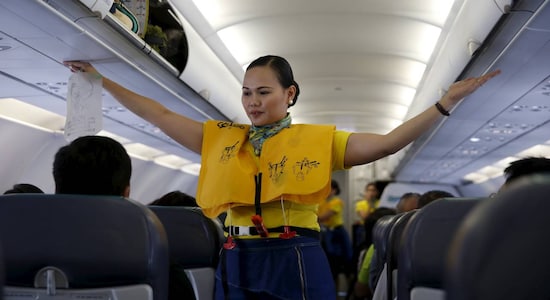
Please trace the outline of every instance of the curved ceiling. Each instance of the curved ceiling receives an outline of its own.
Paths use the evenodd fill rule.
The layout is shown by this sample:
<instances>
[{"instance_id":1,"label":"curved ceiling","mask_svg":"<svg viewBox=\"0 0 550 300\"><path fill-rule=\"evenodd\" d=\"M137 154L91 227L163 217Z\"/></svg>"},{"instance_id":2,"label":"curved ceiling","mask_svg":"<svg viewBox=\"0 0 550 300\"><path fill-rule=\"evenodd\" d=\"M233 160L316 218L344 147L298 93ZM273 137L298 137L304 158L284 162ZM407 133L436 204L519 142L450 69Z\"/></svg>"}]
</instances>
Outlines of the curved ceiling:
<instances>
[{"instance_id":1,"label":"curved ceiling","mask_svg":"<svg viewBox=\"0 0 550 300\"><path fill-rule=\"evenodd\" d=\"M453 4L454 0L348 1L254 1L250 0L234 1L199 0L194 2L207 24L197 29L206 41L220 39L222 46L217 46L216 52L229 51L230 57L242 68L234 72L236 77L241 79L243 75L242 69L259 56L273 54L285 57L291 64L301 89L299 104L290 110L296 123L324 123L335 124L339 129L380 133L386 133L401 123L405 118L436 47L441 33ZM245 118L237 121L248 122Z\"/></svg>"}]
</instances>

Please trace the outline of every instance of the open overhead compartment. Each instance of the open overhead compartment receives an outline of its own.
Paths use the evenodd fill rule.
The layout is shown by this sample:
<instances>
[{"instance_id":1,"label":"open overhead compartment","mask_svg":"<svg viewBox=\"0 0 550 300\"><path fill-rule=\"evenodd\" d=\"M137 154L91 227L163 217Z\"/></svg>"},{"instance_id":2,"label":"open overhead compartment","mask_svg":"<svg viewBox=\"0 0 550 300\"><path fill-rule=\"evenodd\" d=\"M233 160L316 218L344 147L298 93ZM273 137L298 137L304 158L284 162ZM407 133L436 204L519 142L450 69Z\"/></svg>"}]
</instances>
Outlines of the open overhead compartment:
<instances>
[{"instance_id":1,"label":"open overhead compartment","mask_svg":"<svg viewBox=\"0 0 550 300\"><path fill-rule=\"evenodd\" d=\"M129 30L115 17L109 13L102 15L91 10L79 1L42 0L10 1L0 2L0 80L4 89L10 91L8 97L13 97L64 116L66 112L65 100L70 72L61 62L69 60L81 60L90 61L106 76L136 92L158 100L169 108L198 121L210 119L228 120L236 116L229 117L220 111L209 101L199 93L204 87L195 82L192 87L180 78L185 68L172 62L151 47L141 36ZM140 119L120 106L110 95L104 93L103 98L104 115L114 127L106 129L130 139L142 141L146 144L171 154L178 154L198 163L200 157L176 144L156 128ZM219 74L211 83L224 88L230 88L239 93L241 83L221 64L204 64L201 70L193 69L197 72L220 74L229 73L229 76L220 79ZM191 60L200 60L202 45L189 45L187 63ZM212 85L210 95L219 94ZM197 75L198 79L205 76L208 80L208 75ZM234 100L239 101L238 95Z\"/></svg>"}]
</instances>

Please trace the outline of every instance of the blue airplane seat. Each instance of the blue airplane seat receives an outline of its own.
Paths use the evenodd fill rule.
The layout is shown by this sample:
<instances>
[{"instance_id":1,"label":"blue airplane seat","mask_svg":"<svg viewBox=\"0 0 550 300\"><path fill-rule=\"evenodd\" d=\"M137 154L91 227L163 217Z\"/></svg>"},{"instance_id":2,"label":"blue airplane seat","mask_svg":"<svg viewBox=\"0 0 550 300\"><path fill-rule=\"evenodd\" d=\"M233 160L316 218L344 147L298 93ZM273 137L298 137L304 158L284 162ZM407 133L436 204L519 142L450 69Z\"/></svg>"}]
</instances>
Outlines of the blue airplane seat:
<instances>
[{"instance_id":1,"label":"blue airplane seat","mask_svg":"<svg viewBox=\"0 0 550 300\"><path fill-rule=\"evenodd\" d=\"M548 253L550 248L550 220L549 216L550 206L550 176L537 175L518 179L492 199L488 199L473 211L461 226L454 240L449 254L446 272L446 291L449 300L479 300L512 299L517 300L550 299L550 286L548 282L550 275L550 258Z\"/></svg>"},{"instance_id":2,"label":"blue airplane seat","mask_svg":"<svg viewBox=\"0 0 550 300\"><path fill-rule=\"evenodd\" d=\"M445 260L453 236L466 215L479 203L482 198L443 198L435 201L418 210L411 218L403 231L400 249L398 258L399 264L397 279L397 299L402 300L445 300L445 294L443 285L444 278Z\"/></svg>"},{"instance_id":3,"label":"blue airplane seat","mask_svg":"<svg viewBox=\"0 0 550 300\"><path fill-rule=\"evenodd\" d=\"M377 221L373 229L373 243L376 253L376 255L372 257L377 261L373 263L379 266L384 266L377 278L369 279L370 281L377 282L376 286L373 289L377 299L388 299L385 292L387 279L385 275L387 272L387 262L390 232L392 227L395 223L403 214L399 214L397 215L388 215L381 218ZM380 280L385 281L383 284L380 284ZM383 293L379 292L384 289ZM375 292L377 288L379 291Z\"/></svg>"},{"instance_id":4,"label":"blue airplane seat","mask_svg":"<svg viewBox=\"0 0 550 300\"><path fill-rule=\"evenodd\" d=\"M215 272L218 262L220 250L224 241L223 229L218 220L206 217L199 208L171 206L148 206L155 213L163 224L167 233L170 251L171 271L171 299L180 298L201 300L206 299L213 299L215 283Z\"/></svg>"},{"instance_id":5,"label":"blue airplane seat","mask_svg":"<svg viewBox=\"0 0 550 300\"><path fill-rule=\"evenodd\" d=\"M145 299L166 300L168 293L168 282L169 262L167 238L162 225L154 213L138 202L120 197L56 194L11 194L0 196L0 234L5 265L5 281L4 300L29 299L127 299L138 300Z\"/></svg>"},{"instance_id":6,"label":"blue airplane seat","mask_svg":"<svg viewBox=\"0 0 550 300\"><path fill-rule=\"evenodd\" d=\"M0 242L0 300L3 300L3 295L4 277L4 263L2 253L1 240Z\"/></svg>"},{"instance_id":7,"label":"blue airplane seat","mask_svg":"<svg viewBox=\"0 0 550 300\"><path fill-rule=\"evenodd\" d=\"M392 227L402 214L397 215L390 215L384 216L377 221L373 229L373 243L375 248L377 252L377 256L385 262L386 262L387 253L388 251L389 237Z\"/></svg>"},{"instance_id":8,"label":"blue airplane seat","mask_svg":"<svg viewBox=\"0 0 550 300\"><path fill-rule=\"evenodd\" d=\"M400 214L399 218L395 222L391 228L388 238L388 248L386 256L386 260L387 266L386 270L387 286L386 284L388 299L393 299L396 294L397 281L398 265L398 257L401 245L402 236L405 228L407 225L410 218L419 210L413 210Z\"/></svg>"}]
</instances>

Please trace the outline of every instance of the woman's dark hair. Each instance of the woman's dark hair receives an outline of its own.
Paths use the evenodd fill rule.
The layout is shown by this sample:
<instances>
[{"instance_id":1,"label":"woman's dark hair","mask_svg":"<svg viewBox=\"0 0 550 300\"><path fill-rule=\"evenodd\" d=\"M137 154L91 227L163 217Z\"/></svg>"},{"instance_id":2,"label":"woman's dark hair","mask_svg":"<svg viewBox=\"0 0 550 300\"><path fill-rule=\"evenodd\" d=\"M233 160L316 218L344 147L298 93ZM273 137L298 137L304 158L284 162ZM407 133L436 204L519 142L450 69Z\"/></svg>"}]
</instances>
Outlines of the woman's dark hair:
<instances>
[{"instance_id":1,"label":"woman's dark hair","mask_svg":"<svg viewBox=\"0 0 550 300\"><path fill-rule=\"evenodd\" d=\"M296 104L300 91L299 85L294 79L293 72L291 67L287 60L279 56L271 55L266 55L258 58L249 64L247 71L255 67L266 66L270 67L277 75L278 80L281 85L286 89L293 85L295 86L296 92L292 102L288 104L288 108Z\"/></svg>"}]
</instances>

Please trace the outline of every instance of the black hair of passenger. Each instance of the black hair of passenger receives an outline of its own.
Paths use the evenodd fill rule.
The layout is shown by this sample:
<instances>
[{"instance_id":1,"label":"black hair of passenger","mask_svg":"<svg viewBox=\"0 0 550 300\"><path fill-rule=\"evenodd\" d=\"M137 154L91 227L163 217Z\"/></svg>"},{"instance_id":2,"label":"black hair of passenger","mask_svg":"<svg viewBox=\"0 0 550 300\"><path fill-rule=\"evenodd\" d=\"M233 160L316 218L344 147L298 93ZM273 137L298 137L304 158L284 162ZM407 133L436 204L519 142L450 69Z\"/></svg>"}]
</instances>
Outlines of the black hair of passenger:
<instances>
[{"instance_id":1,"label":"black hair of passenger","mask_svg":"<svg viewBox=\"0 0 550 300\"><path fill-rule=\"evenodd\" d=\"M26 183L19 183L21 184L16 184L10 189L5 191L4 194L8 194L27 193L45 193L40 188L32 184Z\"/></svg>"},{"instance_id":2,"label":"black hair of passenger","mask_svg":"<svg viewBox=\"0 0 550 300\"><path fill-rule=\"evenodd\" d=\"M335 195L339 195L341 191L338 183L336 180L331 180L331 188L335 190Z\"/></svg>"},{"instance_id":3,"label":"black hair of passenger","mask_svg":"<svg viewBox=\"0 0 550 300\"><path fill-rule=\"evenodd\" d=\"M288 107L295 105L298 99L300 92L299 84L295 81L292 69L288 61L284 58L279 56L271 55L267 55L258 58L251 62L247 68L247 71L255 67L259 67L264 66L270 67L276 74L279 82L285 89L293 85L295 86L296 92L292 102L288 104Z\"/></svg>"},{"instance_id":4,"label":"black hair of passenger","mask_svg":"<svg viewBox=\"0 0 550 300\"><path fill-rule=\"evenodd\" d=\"M396 205L396 211L399 213L404 212L404 210L403 206L408 203L413 199L415 199L416 203L415 208L418 208L418 199L422 196L418 193L414 192L406 192L408 193L404 193L400 198L400 199Z\"/></svg>"},{"instance_id":5,"label":"black hair of passenger","mask_svg":"<svg viewBox=\"0 0 550 300\"><path fill-rule=\"evenodd\" d=\"M418 197L422 196L418 193L414 192L406 192L408 193L404 193L401 197L401 199L405 199L414 197Z\"/></svg>"},{"instance_id":6,"label":"black hair of passenger","mask_svg":"<svg viewBox=\"0 0 550 300\"><path fill-rule=\"evenodd\" d=\"M449 192L440 190L432 190L422 194L418 200L418 206L416 207L421 208L430 203L438 199L443 198L451 198L455 197L454 195Z\"/></svg>"},{"instance_id":7,"label":"black hair of passenger","mask_svg":"<svg viewBox=\"0 0 550 300\"><path fill-rule=\"evenodd\" d=\"M195 198L187 194L180 191L173 191L165 194L159 198L149 203L149 205L160 206L177 206L194 207L198 207L197 203Z\"/></svg>"},{"instance_id":8,"label":"black hair of passenger","mask_svg":"<svg viewBox=\"0 0 550 300\"><path fill-rule=\"evenodd\" d=\"M504 174L506 179L504 184L507 184L522 176L535 174L538 173L546 173L550 172L550 159L543 157L529 157L517 160L510 163L509 166L504 169Z\"/></svg>"},{"instance_id":9,"label":"black hair of passenger","mask_svg":"<svg viewBox=\"0 0 550 300\"><path fill-rule=\"evenodd\" d=\"M118 196L122 196L125 190L130 184L130 179L132 170L130 157L122 145L118 142L108 137L98 136L84 136L76 139L69 144L59 149L54 158L53 173L56 189L56 193L63 194L113 195Z\"/></svg>"},{"instance_id":10,"label":"black hair of passenger","mask_svg":"<svg viewBox=\"0 0 550 300\"><path fill-rule=\"evenodd\" d=\"M376 209L373 212L368 215L364 222L365 236L365 244L367 249L372 243L373 236L372 233L373 229L377 221L383 217L389 215L394 215L396 214L396 210L392 208L384 207L380 207Z\"/></svg>"}]
</instances>

